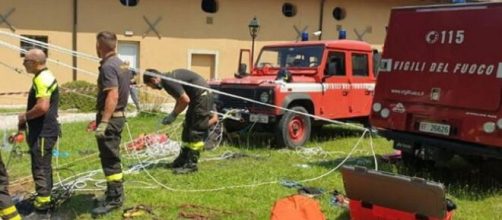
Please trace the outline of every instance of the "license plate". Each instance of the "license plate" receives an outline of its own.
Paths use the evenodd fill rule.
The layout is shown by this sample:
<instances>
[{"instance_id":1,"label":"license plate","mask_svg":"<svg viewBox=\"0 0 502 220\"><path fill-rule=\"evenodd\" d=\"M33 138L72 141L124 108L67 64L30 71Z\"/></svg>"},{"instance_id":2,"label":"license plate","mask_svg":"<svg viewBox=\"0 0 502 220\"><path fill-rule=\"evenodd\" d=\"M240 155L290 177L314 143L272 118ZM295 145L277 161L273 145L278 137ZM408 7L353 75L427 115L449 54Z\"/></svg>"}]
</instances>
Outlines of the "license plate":
<instances>
[{"instance_id":1,"label":"license plate","mask_svg":"<svg viewBox=\"0 0 502 220\"><path fill-rule=\"evenodd\" d=\"M249 117L250 122L267 123L268 123L269 119L267 115L257 114L250 114L250 119Z\"/></svg>"},{"instance_id":2,"label":"license plate","mask_svg":"<svg viewBox=\"0 0 502 220\"><path fill-rule=\"evenodd\" d=\"M420 122L419 130L423 132L436 134L449 136L448 135L450 134L450 130L451 126L449 125L437 123L425 122Z\"/></svg>"}]
</instances>

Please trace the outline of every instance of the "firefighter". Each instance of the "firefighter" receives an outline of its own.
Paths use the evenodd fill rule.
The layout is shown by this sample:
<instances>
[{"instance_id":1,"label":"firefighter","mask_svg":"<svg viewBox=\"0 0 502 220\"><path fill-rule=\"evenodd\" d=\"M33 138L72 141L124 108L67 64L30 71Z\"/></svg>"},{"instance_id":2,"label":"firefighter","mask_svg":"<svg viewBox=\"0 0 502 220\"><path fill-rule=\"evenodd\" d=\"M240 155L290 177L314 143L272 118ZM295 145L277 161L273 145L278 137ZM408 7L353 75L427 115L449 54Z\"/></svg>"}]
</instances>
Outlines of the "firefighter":
<instances>
[{"instance_id":1,"label":"firefighter","mask_svg":"<svg viewBox=\"0 0 502 220\"><path fill-rule=\"evenodd\" d=\"M27 111L18 115L18 126L21 131L28 125L27 142L29 146L31 158L31 168L37 194L33 203L35 211L24 219L46 219L50 218L51 196L53 184L52 173L52 150L57 141L60 131L57 119L58 115L59 93L57 80L51 72L46 66L46 55L41 49L31 49L25 55L23 64L27 72L34 74L32 86L29 93L27 105Z\"/></svg>"},{"instance_id":2,"label":"firefighter","mask_svg":"<svg viewBox=\"0 0 502 220\"><path fill-rule=\"evenodd\" d=\"M130 68L132 77L130 81L130 96L133 102L136 107L138 113L141 112L141 111L138 94L137 80L136 77L138 73L135 69L131 69Z\"/></svg>"},{"instance_id":3,"label":"firefighter","mask_svg":"<svg viewBox=\"0 0 502 220\"><path fill-rule=\"evenodd\" d=\"M97 40L96 47L98 55L101 58L97 83L98 88L96 121L97 125L95 133L99 149L102 168L107 182L107 187L104 201L100 202L91 212L93 217L97 217L108 213L113 210L121 207L124 201L123 176L121 165L120 150L121 134L126 121L124 111L127 105L131 75L131 72L128 67L116 54L117 38L115 34L111 32L105 31L97 34Z\"/></svg>"},{"instance_id":4,"label":"firefighter","mask_svg":"<svg viewBox=\"0 0 502 220\"><path fill-rule=\"evenodd\" d=\"M12 200L8 191L8 177L6 169L0 155L0 218L6 220L20 220L21 218Z\"/></svg>"},{"instance_id":5,"label":"firefighter","mask_svg":"<svg viewBox=\"0 0 502 220\"><path fill-rule=\"evenodd\" d=\"M213 99L212 95L209 91L163 79L159 76L151 76L151 74L161 74L158 70L152 69L146 69L147 74L143 74L143 83L154 89L163 89L176 100L175 108L162 120L161 124L168 125L175 121L178 115L185 110L188 106L183 127L182 136L183 146L180 154L172 163L173 172L176 174L183 174L198 171L197 164L200 153L204 148L204 138L207 136L209 127L217 123L217 119L216 114L212 114L213 106ZM191 84L208 88L208 84L201 76L194 72L183 69L178 69L168 73L164 74L164 76Z\"/></svg>"}]
</instances>

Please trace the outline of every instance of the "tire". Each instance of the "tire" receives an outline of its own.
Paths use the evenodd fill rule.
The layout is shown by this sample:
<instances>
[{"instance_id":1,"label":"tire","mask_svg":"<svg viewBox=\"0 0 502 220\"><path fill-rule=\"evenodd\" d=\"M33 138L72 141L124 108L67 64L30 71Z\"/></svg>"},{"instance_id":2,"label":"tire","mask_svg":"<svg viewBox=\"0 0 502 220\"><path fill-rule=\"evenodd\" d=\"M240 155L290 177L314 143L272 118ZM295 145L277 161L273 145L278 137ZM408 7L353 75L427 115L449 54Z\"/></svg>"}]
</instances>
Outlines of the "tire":
<instances>
[{"instance_id":1,"label":"tire","mask_svg":"<svg viewBox=\"0 0 502 220\"><path fill-rule=\"evenodd\" d=\"M276 142L278 147L298 147L304 145L310 137L311 133L311 118L304 115L301 115L287 111L281 118L277 125L275 134L276 138ZM304 107L298 106L291 108L291 110L304 113L308 113Z\"/></svg>"},{"instance_id":2,"label":"tire","mask_svg":"<svg viewBox=\"0 0 502 220\"><path fill-rule=\"evenodd\" d=\"M415 156L414 153L407 152L405 151L401 151L401 154L402 160L405 166L411 167L414 168L419 164L420 159Z\"/></svg>"},{"instance_id":3,"label":"tire","mask_svg":"<svg viewBox=\"0 0 502 220\"><path fill-rule=\"evenodd\" d=\"M424 159L421 158L414 153L413 153L402 151L402 160L404 165L412 169L419 170L423 170L423 169L427 170L431 170L433 169L435 165L435 161L434 160Z\"/></svg>"}]
</instances>

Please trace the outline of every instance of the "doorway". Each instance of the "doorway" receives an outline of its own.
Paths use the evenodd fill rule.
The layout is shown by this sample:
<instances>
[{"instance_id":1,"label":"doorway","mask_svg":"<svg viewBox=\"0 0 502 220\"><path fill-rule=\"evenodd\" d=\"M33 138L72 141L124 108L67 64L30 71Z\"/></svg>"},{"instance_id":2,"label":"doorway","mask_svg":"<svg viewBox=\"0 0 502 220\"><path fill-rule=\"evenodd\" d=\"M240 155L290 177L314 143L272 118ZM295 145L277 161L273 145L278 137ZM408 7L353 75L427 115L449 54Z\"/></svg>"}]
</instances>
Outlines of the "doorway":
<instances>
[{"instance_id":1,"label":"doorway","mask_svg":"<svg viewBox=\"0 0 502 220\"><path fill-rule=\"evenodd\" d=\"M137 42L127 42L119 41L118 44L118 54L119 58L125 62L129 62L129 67L135 69L136 71L139 67L139 43Z\"/></svg>"}]
</instances>

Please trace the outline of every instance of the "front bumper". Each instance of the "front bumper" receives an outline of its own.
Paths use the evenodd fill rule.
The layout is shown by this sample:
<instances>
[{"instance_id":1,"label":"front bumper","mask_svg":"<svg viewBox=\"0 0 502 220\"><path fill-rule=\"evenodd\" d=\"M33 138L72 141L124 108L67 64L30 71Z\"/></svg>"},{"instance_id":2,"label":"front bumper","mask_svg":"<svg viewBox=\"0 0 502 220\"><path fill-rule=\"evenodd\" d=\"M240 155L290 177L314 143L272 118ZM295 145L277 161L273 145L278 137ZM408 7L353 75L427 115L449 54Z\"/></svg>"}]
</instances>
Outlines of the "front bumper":
<instances>
[{"instance_id":1,"label":"front bumper","mask_svg":"<svg viewBox=\"0 0 502 220\"><path fill-rule=\"evenodd\" d=\"M224 115L223 116L224 119L228 119L238 121L244 123L259 123L264 124L275 123L276 119L276 116L272 115L256 113L251 113L249 110L245 109L230 108L226 108L222 110Z\"/></svg>"}]
</instances>

